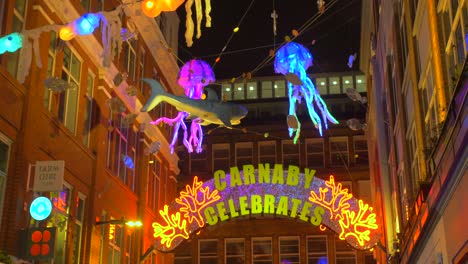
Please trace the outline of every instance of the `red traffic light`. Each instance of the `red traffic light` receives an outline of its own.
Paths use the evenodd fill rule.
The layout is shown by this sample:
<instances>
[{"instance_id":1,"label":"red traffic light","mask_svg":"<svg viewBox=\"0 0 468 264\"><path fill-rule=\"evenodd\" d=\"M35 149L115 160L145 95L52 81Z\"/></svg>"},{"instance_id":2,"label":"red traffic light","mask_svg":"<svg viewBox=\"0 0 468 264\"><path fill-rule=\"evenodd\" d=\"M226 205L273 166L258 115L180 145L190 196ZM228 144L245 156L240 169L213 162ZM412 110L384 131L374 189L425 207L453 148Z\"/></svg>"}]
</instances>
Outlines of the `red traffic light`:
<instances>
[{"instance_id":1,"label":"red traffic light","mask_svg":"<svg viewBox=\"0 0 468 264\"><path fill-rule=\"evenodd\" d=\"M27 239L26 258L33 260L43 260L53 258L54 248L55 241L56 227L50 228L31 228L27 230L27 234L26 239Z\"/></svg>"}]
</instances>

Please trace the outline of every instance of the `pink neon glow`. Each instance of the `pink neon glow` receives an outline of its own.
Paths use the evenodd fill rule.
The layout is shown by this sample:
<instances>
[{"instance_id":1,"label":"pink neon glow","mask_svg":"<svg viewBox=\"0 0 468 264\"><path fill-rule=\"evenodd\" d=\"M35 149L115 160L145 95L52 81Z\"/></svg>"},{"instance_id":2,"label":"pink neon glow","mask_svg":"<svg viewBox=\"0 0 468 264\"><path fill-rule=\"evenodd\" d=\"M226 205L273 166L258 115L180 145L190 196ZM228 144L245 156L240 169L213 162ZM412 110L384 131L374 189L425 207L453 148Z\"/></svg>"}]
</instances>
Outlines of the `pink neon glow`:
<instances>
[{"instance_id":1,"label":"pink neon glow","mask_svg":"<svg viewBox=\"0 0 468 264\"><path fill-rule=\"evenodd\" d=\"M209 84L215 80L213 71L207 63L201 60L191 60L182 67L179 73L178 84L184 87L186 96L192 99L196 99L201 100L203 95L203 87ZM198 118L192 120L190 130L190 136L188 136L187 126L185 124L185 119L191 114L186 112L179 112L175 118L162 117L150 123L156 125L162 122L174 127L172 139L170 146L171 153L174 153L174 147L177 142L180 126L184 131L183 138L182 140L184 145L189 153L193 152L194 148L197 153L201 153L202 149L203 135L203 131L201 125L202 120Z\"/></svg>"}]
</instances>

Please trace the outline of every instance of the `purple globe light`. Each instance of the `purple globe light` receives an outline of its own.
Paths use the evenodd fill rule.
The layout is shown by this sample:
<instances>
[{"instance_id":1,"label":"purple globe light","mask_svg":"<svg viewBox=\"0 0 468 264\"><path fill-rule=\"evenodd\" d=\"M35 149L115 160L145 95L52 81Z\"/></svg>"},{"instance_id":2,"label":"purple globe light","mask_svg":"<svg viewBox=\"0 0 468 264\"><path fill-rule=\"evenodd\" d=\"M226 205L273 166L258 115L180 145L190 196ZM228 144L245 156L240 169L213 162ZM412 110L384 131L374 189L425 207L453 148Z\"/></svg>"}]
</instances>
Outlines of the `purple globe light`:
<instances>
[{"instance_id":1,"label":"purple globe light","mask_svg":"<svg viewBox=\"0 0 468 264\"><path fill-rule=\"evenodd\" d=\"M209 64L202 60L198 60L194 59L187 62L183 66L180 70L178 80L178 84L184 88L187 96L194 99L200 99L203 91L203 87L215 81L214 73Z\"/></svg>"},{"instance_id":2,"label":"purple globe light","mask_svg":"<svg viewBox=\"0 0 468 264\"><path fill-rule=\"evenodd\" d=\"M312 64L313 58L311 53L302 45L294 42L290 42L279 49L276 54L274 65L276 73L287 74L291 72L291 63L298 63L305 69L309 68Z\"/></svg>"}]
</instances>

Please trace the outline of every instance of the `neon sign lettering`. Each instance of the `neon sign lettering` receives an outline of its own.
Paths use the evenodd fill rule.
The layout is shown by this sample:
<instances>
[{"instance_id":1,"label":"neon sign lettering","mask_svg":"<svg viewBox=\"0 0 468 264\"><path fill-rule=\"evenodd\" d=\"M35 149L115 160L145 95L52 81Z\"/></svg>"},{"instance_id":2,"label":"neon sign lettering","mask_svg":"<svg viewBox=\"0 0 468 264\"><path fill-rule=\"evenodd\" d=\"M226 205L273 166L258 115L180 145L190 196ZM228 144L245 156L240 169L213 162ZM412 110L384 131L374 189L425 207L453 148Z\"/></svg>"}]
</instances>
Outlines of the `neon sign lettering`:
<instances>
[{"instance_id":1,"label":"neon sign lettering","mask_svg":"<svg viewBox=\"0 0 468 264\"><path fill-rule=\"evenodd\" d=\"M163 221L153 223L155 242L155 248L163 252L172 250L184 240L189 238L190 234L195 234L207 224L211 226L221 222L250 215L267 214L298 219L324 230L329 229L339 234L340 239L346 240L349 244L358 249L369 249L376 245L380 236L375 213L372 213L372 207L353 197L340 183L336 183L333 175L327 181L314 177L316 170L306 169L301 173L299 167L290 165L285 171L282 164L275 164L270 168L270 164L259 164L257 168L252 165L243 165L242 171L235 167L231 167L228 174L221 170L215 172L212 179L204 183L195 177L192 185L187 185L174 202L160 211Z\"/></svg>"}]
</instances>

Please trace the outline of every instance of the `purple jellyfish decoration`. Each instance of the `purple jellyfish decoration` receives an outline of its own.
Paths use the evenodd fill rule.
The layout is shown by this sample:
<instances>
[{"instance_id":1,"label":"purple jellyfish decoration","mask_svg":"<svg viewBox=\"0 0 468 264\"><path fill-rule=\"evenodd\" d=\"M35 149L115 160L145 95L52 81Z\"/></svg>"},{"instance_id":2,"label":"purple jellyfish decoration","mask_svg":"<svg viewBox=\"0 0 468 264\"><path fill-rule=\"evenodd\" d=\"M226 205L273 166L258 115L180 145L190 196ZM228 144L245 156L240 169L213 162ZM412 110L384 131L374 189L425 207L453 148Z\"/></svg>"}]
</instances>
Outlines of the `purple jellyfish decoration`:
<instances>
[{"instance_id":1,"label":"purple jellyfish decoration","mask_svg":"<svg viewBox=\"0 0 468 264\"><path fill-rule=\"evenodd\" d=\"M179 73L178 84L185 89L185 95L190 98L202 100L203 92L203 88L207 85L215 81L215 76L210 66L204 61L194 59L184 64ZM201 125L202 121L199 117L192 120L190 130L190 138L188 135L187 127L185 124L185 119L189 117L189 113L185 112L179 112L177 116L172 119L165 117L160 118L150 123L153 124L158 124L162 122L170 124L172 126L175 122L173 138L170 145L171 153L173 153L175 144L178 137L178 131L181 125L184 132L182 141L189 153L193 152L193 147L195 147L195 151L199 154L202 150L203 132Z\"/></svg>"},{"instance_id":2,"label":"purple jellyfish decoration","mask_svg":"<svg viewBox=\"0 0 468 264\"><path fill-rule=\"evenodd\" d=\"M296 102L301 103L302 96L307 106L309 115L316 128L319 130L320 135L322 135L322 118L326 130L328 127L327 119L330 123L338 124L338 122L329 112L325 103L307 74L306 69L312 65L312 54L303 46L294 42L289 42L277 51L274 64L275 72L285 75L288 82L289 112L288 118L289 136L292 137L295 131L294 143L296 143L300 135L301 126L296 114ZM321 113L321 118L314 108L315 105Z\"/></svg>"}]
</instances>

